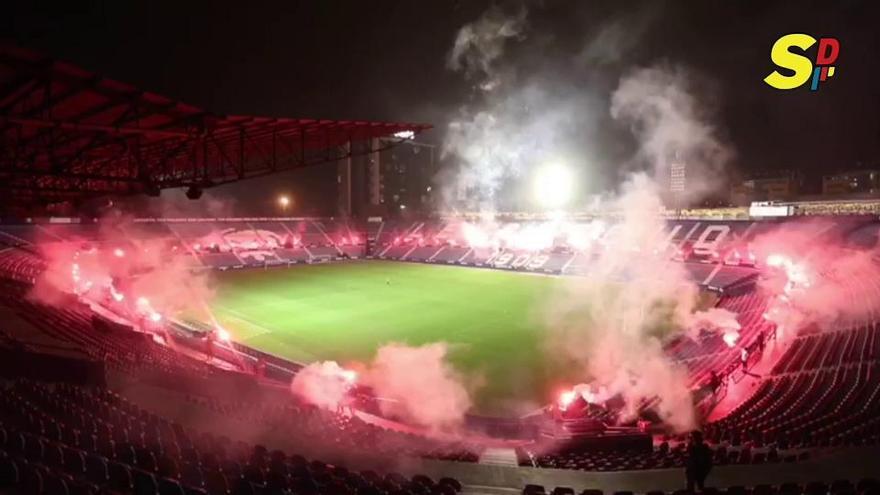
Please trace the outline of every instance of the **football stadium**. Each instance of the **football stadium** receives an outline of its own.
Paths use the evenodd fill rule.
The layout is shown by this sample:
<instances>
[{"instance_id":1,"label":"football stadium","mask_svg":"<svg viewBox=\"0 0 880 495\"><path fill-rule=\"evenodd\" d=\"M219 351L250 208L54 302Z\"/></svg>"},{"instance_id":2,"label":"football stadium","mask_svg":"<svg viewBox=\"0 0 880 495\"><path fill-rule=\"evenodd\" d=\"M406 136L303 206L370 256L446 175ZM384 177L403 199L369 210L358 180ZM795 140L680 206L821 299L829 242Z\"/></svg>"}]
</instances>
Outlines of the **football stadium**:
<instances>
[{"instance_id":1,"label":"football stadium","mask_svg":"<svg viewBox=\"0 0 880 495\"><path fill-rule=\"evenodd\" d=\"M47 5L15 5L0 49L0 493L19 495L691 495L872 495L880 493L880 123L880 96L867 82L880 77L875 4L861 1L791 14L781 7L713 2L682 4L575 2L380 3L278 4L271 14L246 5L202 12L179 30L181 5L100 4L58 11ZM785 19L804 21L798 33L766 28ZM166 37L141 36L162 23Z\"/></svg>"}]
</instances>

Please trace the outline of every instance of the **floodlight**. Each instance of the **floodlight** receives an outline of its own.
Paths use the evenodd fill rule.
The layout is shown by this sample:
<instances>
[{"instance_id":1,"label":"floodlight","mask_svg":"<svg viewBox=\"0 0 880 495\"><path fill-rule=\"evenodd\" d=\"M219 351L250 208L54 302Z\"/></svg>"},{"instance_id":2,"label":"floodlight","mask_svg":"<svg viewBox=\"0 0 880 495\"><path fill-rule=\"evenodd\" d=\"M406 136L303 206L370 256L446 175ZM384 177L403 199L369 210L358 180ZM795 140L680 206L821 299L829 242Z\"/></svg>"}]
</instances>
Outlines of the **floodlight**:
<instances>
[{"instance_id":1,"label":"floodlight","mask_svg":"<svg viewBox=\"0 0 880 495\"><path fill-rule=\"evenodd\" d=\"M571 201L575 188L575 179L574 175L569 168L561 164L556 163L552 163L543 166L537 170L534 178L533 191L535 201L543 207L551 210L561 208Z\"/></svg>"}]
</instances>

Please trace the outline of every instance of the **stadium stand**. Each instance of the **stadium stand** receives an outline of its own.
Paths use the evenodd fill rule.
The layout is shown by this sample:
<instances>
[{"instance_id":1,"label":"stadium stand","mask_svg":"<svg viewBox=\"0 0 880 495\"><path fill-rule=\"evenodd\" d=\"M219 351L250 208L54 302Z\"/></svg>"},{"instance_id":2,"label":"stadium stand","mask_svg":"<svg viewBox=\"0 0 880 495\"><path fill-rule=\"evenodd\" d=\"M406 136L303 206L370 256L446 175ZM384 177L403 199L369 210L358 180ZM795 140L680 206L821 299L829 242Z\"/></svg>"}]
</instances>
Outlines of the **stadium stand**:
<instances>
[{"instance_id":1,"label":"stadium stand","mask_svg":"<svg viewBox=\"0 0 880 495\"><path fill-rule=\"evenodd\" d=\"M348 469L276 450L271 452L259 445L252 446L206 432L200 433L151 413L108 389L60 384L50 385L22 380L4 386L0 406L3 422L0 432L0 490L20 489L20 493L83 494L102 492L160 494L206 493L210 494L247 493L336 493L342 494L408 492L452 495L461 491L461 484L450 478L435 481L424 475L407 478L392 471L382 476L373 471L355 472Z\"/></svg>"},{"instance_id":2,"label":"stadium stand","mask_svg":"<svg viewBox=\"0 0 880 495\"><path fill-rule=\"evenodd\" d=\"M238 443L226 438L203 434L146 411L104 385L85 387L20 379L5 383L0 405L0 487L15 487L22 493L95 493L99 490L144 493L303 493L451 495L463 489L459 481L366 472ZM880 440L880 384L877 367L880 331L874 322L864 322L830 332L802 331L748 397L722 418L704 426L716 465L787 464L815 458L817 449L875 444ZM363 244L350 244L353 237L371 238L376 256L407 261L464 264L568 274L589 274L591 255L563 246L535 253L518 250L491 251L457 245L447 224L424 222L370 222L361 226L327 219L137 222L132 230L173 241L193 252L193 264L213 268L308 262L365 255ZM26 299L26 290L43 268L37 250L40 243L96 240L96 227L19 225L0 227L0 273L15 282L4 282L0 305L21 316L37 333L76 349L112 372L171 390L191 390L187 384L216 382L227 388L245 366L216 357L213 361L169 336L163 343L145 334L115 331L97 333L90 308L72 300L63 310ZM287 432L304 446L316 440L349 451L365 451L379 457L407 456L463 463L478 463L485 447L476 442L431 440L421 435L380 426L351 415L322 411L297 403L264 403L203 395L186 396L191 408ZM528 468L610 472L682 468L687 455L681 437L670 436L647 452L583 451L544 452L536 445L518 445L514 450L518 465ZM737 313L741 341L754 348L772 335L772 327L763 317L769 302L753 288L758 269L689 259L683 265L695 282L719 292L716 306ZM714 372L732 379L741 355L714 333L695 340L679 339L666 343L665 351L687 369L693 387L701 387ZM816 486L754 487L754 494L812 493ZM701 222L679 223L672 236L678 243L700 234ZM849 493L859 484L861 493L877 489L868 481L852 481L822 493ZM298 367L280 362L265 378L288 380ZM0 333L1 346L24 345L15 333ZM764 227L737 224L729 230L743 237ZM854 295L877 290L869 281L855 281ZM598 412L593 418L614 423L616 410ZM236 343L235 348L254 359L271 359ZM732 487L727 493L748 495L752 491ZM844 230L864 236L865 227ZM543 488L531 487L523 493L543 493ZM92 415L85 404L97 404Z\"/></svg>"},{"instance_id":3,"label":"stadium stand","mask_svg":"<svg viewBox=\"0 0 880 495\"><path fill-rule=\"evenodd\" d=\"M551 247L533 250L507 246L481 247L470 246L462 233L459 225L451 221L380 223L378 227L371 227L375 233L376 250L371 254L379 259L469 265L567 275L588 275L592 260L596 257L595 247L582 250L566 243L560 234ZM691 220L670 221L670 235L668 240L671 255L678 251L671 247L699 244L700 253L723 253L734 243L742 243L765 231L767 226L756 222L708 222ZM692 246L677 255L682 255L685 267L696 283L715 290L749 284L757 276L753 265L749 260L736 261L736 263L720 263L724 258L720 254L714 258L707 254L699 254ZM534 224L524 223L508 228L512 232L529 232ZM588 223L584 223L581 228L588 229Z\"/></svg>"},{"instance_id":4,"label":"stadium stand","mask_svg":"<svg viewBox=\"0 0 880 495\"><path fill-rule=\"evenodd\" d=\"M824 446L846 444L874 444L880 441L880 382L877 365L880 338L875 323L846 330L799 335L779 360L754 394L723 419L708 426L706 430L710 438L738 443L748 440L758 444L777 444L781 446Z\"/></svg>"}]
</instances>

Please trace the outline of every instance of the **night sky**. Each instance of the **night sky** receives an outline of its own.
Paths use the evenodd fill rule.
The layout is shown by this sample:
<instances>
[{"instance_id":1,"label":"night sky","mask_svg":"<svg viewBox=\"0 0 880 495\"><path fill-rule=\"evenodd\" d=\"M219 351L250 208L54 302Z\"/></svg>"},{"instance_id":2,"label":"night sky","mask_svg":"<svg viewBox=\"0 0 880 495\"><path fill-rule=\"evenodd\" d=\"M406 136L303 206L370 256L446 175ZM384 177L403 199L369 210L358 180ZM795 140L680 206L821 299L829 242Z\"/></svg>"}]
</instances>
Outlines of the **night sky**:
<instances>
[{"instance_id":1,"label":"night sky","mask_svg":"<svg viewBox=\"0 0 880 495\"><path fill-rule=\"evenodd\" d=\"M9 2L4 6L3 37L109 77L219 113L318 118L428 122L436 127L424 139L440 143L451 115L476 97L472 83L446 67L446 58L459 27L478 18L490 4L482 1L399 0L282 2L111 1ZM522 58L520 70L557 72L561 61L576 60L586 43L611 22L624 27L619 57L579 71L575 82L605 98L626 70L663 61L686 66L712 82L718 130L736 151L734 167L745 172L797 168L814 177L835 170L880 164L880 3L868 1L809 2L727 1L657 2L528 1L528 35L514 41L504 63L516 66ZM780 35L795 32L837 37L842 45L836 75L816 92L803 89L784 92L767 87L762 80L773 68L769 58L770 47ZM282 184L308 201L333 194L333 166L255 183L248 189L273 192ZM626 148L626 140L608 144L609 149Z\"/></svg>"}]
</instances>

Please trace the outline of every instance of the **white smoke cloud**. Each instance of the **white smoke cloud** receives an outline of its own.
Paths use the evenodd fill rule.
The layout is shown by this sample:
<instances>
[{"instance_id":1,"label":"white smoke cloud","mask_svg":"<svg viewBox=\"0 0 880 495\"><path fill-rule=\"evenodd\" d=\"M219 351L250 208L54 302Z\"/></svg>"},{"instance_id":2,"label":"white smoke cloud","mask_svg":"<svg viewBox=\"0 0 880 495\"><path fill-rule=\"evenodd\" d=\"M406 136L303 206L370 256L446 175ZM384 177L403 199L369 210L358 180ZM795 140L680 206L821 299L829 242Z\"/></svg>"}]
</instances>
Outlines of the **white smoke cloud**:
<instances>
[{"instance_id":1,"label":"white smoke cloud","mask_svg":"<svg viewBox=\"0 0 880 495\"><path fill-rule=\"evenodd\" d=\"M586 380L604 388L612 395L620 395L625 402L624 415L633 418L645 401L656 397L655 411L675 431L684 431L694 426L695 418L688 385L687 370L673 363L663 350L662 341L672 335L684 331L694 311L698 290L681 265L654 255L653 249L666 239L664 224L659 217L662 207L655 185L646 174L636 174L625 183L620 196L609 206L623 214L621 221L606 234L608 248L600 251L587 277L567 280L563 292L553 297L544 309L548 338L548 351L555 356L565 356L583 369Z\"/></svg>"},{"instance_id":2,"label":"white smoke cloud","mask_svg":"<svg viewBox=\"0 0 880 495\"><path fill-rule=\"evenodd\" d=\"M291 383L291 391L307 402L326 409L335 410L345 403L347 395L355 380L356 374L352 371L343 368L333 361L324 361L309 364L297 373Z\"/></svg>"},{"instance_id":3,"label":"white smoke cloud","mask_svg":"<svg viewBox=\"0 0 880 495\"><path fill-rule=\"evenodd\" d=\"M486 212L496 211L501 203L511 200L500 196L506 181L513 178L526 177L533 168L549 162L562 162L575 168L585 162L583 154L574 150L571 143L576 141L574 134L581 133L580 114L589 103L583 98L570 97L562 92L554 92L538 81L492 95L486 105L479 108L465 107L450 121L442 148L442 156L456 159L458 166L457 175L447 191L447 200L453 204L465 201L467 207Z\"/></svg>"},{"instance_id":4,"label":"white smoke cloud","mask_svg":"<svg viewBox=\"0 0 880 495\"><path fill-rule=\"evenodd\" d=\"M508 199L510 179L525 177L536 167L549 161L565 161L586 176L600 164L590 163L592 138L607 131L598 125L604 115L630 131L637 147L628 163L644 173L628 173L618 193L605 196L600 205L620 215L619 223L601 233L604 250L584 232L580 243L599 249L588 277L566 281L564 290L551 299L542 312L547 330L547 348L553 357L564 356L580 367L589 385L625 399L627 415L632 416L650 399L661 418L672 428L681 432L696 424L686 370L673 363L663 350L664 339L693 331L698 324L732 332L738 328L734 316L718 309L695 314L698 289L681 265L653 252L668 238L661 215L671 162L679 159L687 166L685 201L696 200L718 189L732 154L712 123L713 109L701 98L703 80L680 66L658 65L626 71L605 104L600 89L582 85L574 75L588 73L591 67L622 63L654 16L650 9L631 19L615 19L586 34L579 54L554 63L551 54L538 54L538 73L529 73L515 64L528 59L506 60L507 41L525 36L525 14L511 16L493 8L476 22L462 28L451 53L449 67L483 83L478 102L470 102L454 116L443 144L443 157L456 160L459 172L452 184L449 202L490 214L483 224L462 229L465 237L481 238L489 247L502 237L490 216ZM532 38L548 39L537 32Z\"/></svg>"},{"instance_id":5,"label":"white smoke cloud","mask_svg":"<svg viewBox=\"0 0 880 495\"><path fill-rule=\"evenodd\" d=\"M589 69L597 67L607 70L608 66L624 62L643 41L643 36L661 10L660 4L651 3L633 11L627 11L624 15L607 20L599 25L598 29L589 31L586 40L577 56L577 65Z\"/></svg>"},{"instance_id":6,"label":"white smoke cloud","mask_svg":"<svg viewBox=\"0 0 880 495\"><path fill-rule=\"evenodd\" d=\"M583 369L587 380L623 398L625 416L633 417L649 402L662 420L674 431L685 431L694 427L696 422L686 369L673 362L663 349L663 342L674 335L693 333L694 325L711 324L724 331L736 330L739 326L732 314L717 309L695 313L698 289L686 272L684 266L654 252L667 241L663 212L662 189L672 160L685 160L687 165L687 194L692 199L715 190L731 153L719 140L709 118L711 114L694 94L692 78L684 69L656 66L631 71L621 79L611 98L610 111L612 117L630 127L638 144L636 158L647 172L631 174L625 180L617 196L609 199L605 209L619 213L619 222L606 233L605 245L591 265L592 269L587 277L570 282L565 293L553 299L545 310L547 326L552 336L550 350L567 356Z\"/></svg>"},{"instance_id":7,"label":"white smoke cloud","mask_svg":"<svg viewBox=\"0 0 880 495\"><path fill-rule=\"evenodd\" d=\"M476 78L480 89L488 91L495 89L500 82L496 73L496 63L504 54L506 44L511 40L523 37L527 26L527 10L523 5L514 12L506 11L498 5L494 5L475 21L465 25L459 29L453 46L447 57L447 67L455 71L463 71L467 78Z\"/></svg>"},{"instance_id":8,"label":"white smoke cloud","mask_svg":"<svg viewBox=\"0 0 880 495\"><path fill-rule=\"evenodd\" d=\"M498 65L510 40L525 37L527 25L527 10L523 7L514 12L507 11L496 5L487 10L480 18L460 28L447 59L447 67L463 74L466 79L475 80L478 88L486 93L482 96L492 100L483 107L479 104L462 106L449 124L441 151L441 158L454 157L460 166L443 191L447 204L457 204L468 198L468 207L489 211L495 211L498 190L506 178L518 176L522 171L523 161L534 159L533 138L518 123L529 119L529 106L526 102L505 97L506 87L502 88L502 72Z\"/></svg>"},{"instance_id":9,"label":"white smoke cloud","mask_svg":"<svg viewBox=\"0 0 880 495\"><path fill-rule=\"evenodd\" d=\"M441 159L454 164L455 174L439 176L446 207L461 208L491 214L501 209L521 209L523 193L517 179L528 179L535 168L550 163L561 163L575 170L583 170L590 152L584 150L584 133L590 131L590 110L595 105L594 96L577 84L542 72L524 71L522 77L517 74L522 53L516 59L508 53L513 40L525 40L528 36L528 11L523 7L513 11L494 6L477 20L460 28L446 65L451 69L462 72L466 79L475 81L479 90L475 96L451 115L441 149ZM540 42L526 47L522 44L515 47L534 56Z\"/></svg>"},{"instance_id":10,"label":"white smoke cloud","mask_svg":"<svg viewBox=\"0 0 880 495\"><path fill-rule=\"evenodd\" d=\"M715 191L724 183L725 167L733 156L731 149L722 142L715 126L711 123L712 108L696 97L702 89L697 76L680 66L656 65L649 67L636 69L625 75L612 95L610 111L613 118L630 127L638 142L638 151L635 157L636 163L646 166L652 173L655 180L662 184L667 183L670 175L670 166L675 163L685 164L686 168L686 187L681 200L687 201L698 200Z\"/></svg>"},{"instance_id":11,"label":"white smoke cloud","mask_svg":"<svg viewBox=\"0 0 880 495\"><path fill-rule=\"evenodd\" d=\"M513 34L525 38L525 10L512 14L493 8L477 21L462 28L450 56L450 67L482 80L492 90L483 92L453 113L443 143L441 157L459 168L452 181L444 177L447 206L492 213L506 203L507 209L531 208L531 204L509 200L524 191L504 186L529 180L532 170L549 163L561 163L576 171L579 193L601 190L602 176L612 169L622 170L619 158L628 154L618 146L628 139L614 132L632 132L637 148L624 160L629 169L648 170L655 181L666 187L670 174L670 165L678 161L686 166L685 191L676 198L681 204L701 199L723 186L725 168L734 155L712 122L714 108L706 102L713 100L707 79L686 68L671 64L658 64L626 71L610 96L599 74L615 74L607 65L621 63L651 23L655 10L646 8L630 18L614 19L585 34L586 41L579 53L571 58L552 53L536 53L546 45L537 41L531 46L519 47L515 58L504 52ZM623 128L608 125L607 118L622 124ZM531 33L539 41L545 37L540 33ZM617 43L623 37L629 43Z\"/></svg>"},{"instance_id":12,"label":"white smoke cloud","mask_svg":"<svg viewBox=\"0 0 880 495\"><path fill-rule=\"evenodd\" d=\"M714 307L706 310L695 312L690 319L692 325L704 326L717 329L726 330L730 329L738 331L741 327L737 319L737 314L729 310L722 308Z\"/></svg>"},{"instance_id":13,"label":"white smoke cloud","mask_svg":"<svg viewBox=\"0 0 880 495\"><path fill-rule=\"evenodd\" d=\"M648 172L629 175L617 195L607 200L606 209L620 214L619 222L606 233L604 242L607 247L598 253L589 276L569 283L565 293L553 299L546 309L550 352L565 355L582 368L589 382L623 398L625 417L634 417L648 400L661 419L674 431L693 429L696 423L687 370L674 362L663 350L663 342L678 334L692 335L701 325L726 332L739 330L739 326L733 313L717 309L695 312L698 290L681 263L676 263L654 253L653 249L664 244L668 236L662 219L664 180L669 175L669 165L673 159L687 160L687 194L693 199L715 190L731 153L720 141L708 119L710 114L694 95L692 81L685 69L657 66L632 71L622 78L611 99L610 116L630 126L638 145L635 157Z\"/></svg>"}]
</instances>

